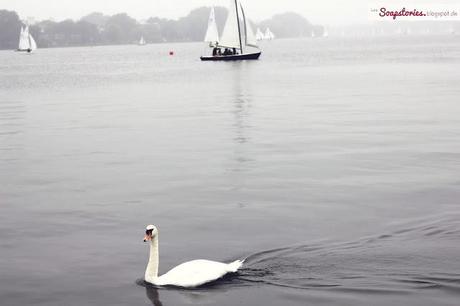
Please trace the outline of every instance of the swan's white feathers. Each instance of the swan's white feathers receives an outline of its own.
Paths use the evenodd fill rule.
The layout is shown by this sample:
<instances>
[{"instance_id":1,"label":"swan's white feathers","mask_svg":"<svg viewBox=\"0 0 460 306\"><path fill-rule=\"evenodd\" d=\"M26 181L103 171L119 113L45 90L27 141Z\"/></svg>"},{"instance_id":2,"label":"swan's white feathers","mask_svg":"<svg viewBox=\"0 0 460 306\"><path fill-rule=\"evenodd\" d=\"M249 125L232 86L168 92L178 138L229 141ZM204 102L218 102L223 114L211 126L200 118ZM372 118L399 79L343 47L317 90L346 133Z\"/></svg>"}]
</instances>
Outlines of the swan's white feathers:
<instances>
[{"instance_id":1,"label":"swan's white feathers","mask_svg":"<svg viewBox=\"0 0 460 306\"><path fill-rule=\"evenodd\" d=\"M219 279L228 273L236 272L243 262L239 261L236 261L229 264L206 260L194 260L179 265L155 280L155 285L159 285L161 286L168 285L184 287L197 287L202 285Z\"/></svg>"}]
</instances>

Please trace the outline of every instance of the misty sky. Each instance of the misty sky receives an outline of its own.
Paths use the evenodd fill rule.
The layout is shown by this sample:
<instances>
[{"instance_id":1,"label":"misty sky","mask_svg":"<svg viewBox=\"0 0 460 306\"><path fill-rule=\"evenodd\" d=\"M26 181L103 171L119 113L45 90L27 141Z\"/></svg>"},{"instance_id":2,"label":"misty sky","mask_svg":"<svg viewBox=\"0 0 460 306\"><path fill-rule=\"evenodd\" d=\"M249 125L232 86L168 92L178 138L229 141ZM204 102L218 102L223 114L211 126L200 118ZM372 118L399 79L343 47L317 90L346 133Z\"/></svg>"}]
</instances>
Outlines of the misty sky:
<instances>
[{"instance_id":1,"label":"misty sky","mask_svg":"<svg viewBox=\"0 0 460 306\"><path fill-rule=\"evenodd\" d=\"M116 13L125 12L137 19L141 20L153 16L169 18L176 18L186 15L191 9L205 5L216 5L227 6L230 0L0 0L0 9L16 10L22 19L29 17L34 17L39 20L51 18L58 21L68 18L77 19L89 13L96 11L111 15ZM407 4L426 3L439 3L460 4L460 0L404 0L390 0L382 1L360 0L253 0L242 0L250 19L257 21L270 17L274 14L288 11L292 11L302 14L312 22L319 24L347 24L368 22L368 12L371 3L403 3Z\"/></svg>"}]
</instances>

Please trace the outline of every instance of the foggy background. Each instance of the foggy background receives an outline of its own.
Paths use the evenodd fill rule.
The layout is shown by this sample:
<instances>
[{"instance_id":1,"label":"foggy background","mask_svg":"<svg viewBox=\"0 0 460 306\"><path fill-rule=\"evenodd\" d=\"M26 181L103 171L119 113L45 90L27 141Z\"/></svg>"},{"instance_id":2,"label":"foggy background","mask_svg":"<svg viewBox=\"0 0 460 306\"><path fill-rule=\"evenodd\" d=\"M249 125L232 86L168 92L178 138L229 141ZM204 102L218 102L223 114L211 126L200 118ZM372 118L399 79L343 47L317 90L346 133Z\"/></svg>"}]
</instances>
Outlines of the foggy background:
<instances>
[{"instance_id":1,"label":"foggy background","mask_svg":"<svg viewBox=\"0 0 460 306\"><path fill-rule=\"evenodd\" d=\"M22 19L33 17L39 19L50 19L61 20L69 18L76 19L95 11L110 15L124 12L137 19L146 19L152 16L177 19L188 14L192 9L202 6L227 6L229 0L114 0L107 1L103 0L62 0L58 1L48 0L0 0L0 9L16 10ZM355 0L351 1L335 0L310 1L300 0L266 1L254 0L242 0L247 11L256 22L268 18L275 14L290 11L303 15L313 23L334 25L364 23L369 21L367 13L370 5L377 3L382 3L389 6L393 4L397 5L404 4L409 5L426 3L431 4L460 4L459 0L442 0L438 1L428 0L414 0L397 1L393 0L381 1Z\"/></svg>"},{"instance_id":2,"label":"foggy background","mask_svg":"<svg viewBox=\"0 0 460 306\"><path fill-rule=\"evenodd\" d=\"M210 6L216 7L216 19L219 31L222 32L227 15L228 0L175 0L171 1L159 0L107 1L97 0L83 0L78 2L67 0L57 2L49 0L40 1L22 0L17 1L5 0L0 3L0 49L17 49L18 34L22 26L29 25L29 31L37 42L39 48L56 47L137 44L141 37L148 43L195 42L202 41L207 27ZM385 7L391 10L399 10L405 7L409 10L415 9L428 10L423 4L443 11L443 4L459 11L458 0L446 0L434 4L428 1L406 1L371 2L359 0L344 4L337 0L327 0L315 3L298 0L276 1L268 1L242 0L246 13L255 31L258 27L264 33L268 28L279 38L369 37L448 35L458 37L460 32L460 21L438 20L404 20L398 19L372 20L370 12L371 8Z\"/></svg>"}]
</instances>

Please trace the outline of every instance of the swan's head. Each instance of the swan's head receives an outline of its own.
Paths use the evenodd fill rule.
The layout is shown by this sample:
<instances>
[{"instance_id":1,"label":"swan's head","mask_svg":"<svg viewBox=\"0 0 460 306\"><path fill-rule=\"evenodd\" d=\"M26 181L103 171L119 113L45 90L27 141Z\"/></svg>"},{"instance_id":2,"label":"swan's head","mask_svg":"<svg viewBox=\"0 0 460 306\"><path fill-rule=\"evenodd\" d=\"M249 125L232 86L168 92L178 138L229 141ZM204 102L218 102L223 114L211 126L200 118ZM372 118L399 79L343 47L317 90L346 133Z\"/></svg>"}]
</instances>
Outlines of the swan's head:
<instances>
[{"instance_id":1,"label":"swan's head","mask_svg":"<svg viewBox=\"0 0 460 306\"><path fill-rule=\"evenodd\" d=\"M145 236L144 238L144 242L151 241L158 233L158 229L153 225L148 225L146 228Z\"/></svg>"}]
</instances>

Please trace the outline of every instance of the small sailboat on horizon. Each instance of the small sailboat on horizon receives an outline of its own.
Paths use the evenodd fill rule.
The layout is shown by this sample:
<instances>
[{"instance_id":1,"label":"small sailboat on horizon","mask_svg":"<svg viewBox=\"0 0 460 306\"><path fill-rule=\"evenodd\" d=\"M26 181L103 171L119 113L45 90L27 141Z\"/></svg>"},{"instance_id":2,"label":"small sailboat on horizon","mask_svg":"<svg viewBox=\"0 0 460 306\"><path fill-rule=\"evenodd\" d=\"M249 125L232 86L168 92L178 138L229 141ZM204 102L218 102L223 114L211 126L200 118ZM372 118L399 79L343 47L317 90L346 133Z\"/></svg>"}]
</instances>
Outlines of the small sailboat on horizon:
<instances>
[{"instance_id":1,"label":"small sailboat on horizon","mask_svg":"<svg viewBox=\"0 0 460 306\"><path fill-rule=\"evenodd\" d=\"M265 39L265 35L264 34L259 27L258 29L257 27L256 36L256 40L259 41L263 40Z\"/></svg>"},{"instance_id":2,"label":"small sailboat on horizon","mask_svg":"<svg viewBox=\"0 0 460 306\"><path fill-rule=\"evenodd\" d=\"M143 46L146 45L146 42L143 36L142 35L138 43L139 46Z\"/></svg>"},{"instance_id":3,"label":"small sailboat on horizon","mask_svg":"<svg viewBox=\"0 0 460 306\"><path fill-rule=\"evenodd\" d=\"M270 28L267 27L266 31L264 35L264 39L267 40L271 40L275 39L275 35L273 33L270 29Z\"/></svg>"},{"instance_id":4,"label":"small sailboat on horizon","mask_svg":"<svg viewBox=\"0 0 460 306\"><path fill-rule=\"evenodd\" d=\"M250 23L246 16L242 5L239 0L231 0L230 3L228 16L223 30L222 37L219 38L214 8L212 8L210 14L208 22L208 27L205 38L205 42L209 43L209 47L212 48L212 55L208 56L202 56L199 58L203 61L226 61L249 60L256 60L260 57L261 53L257 44L256 36L255 36ZM258 51L251 51L251 49L255 49ZM226 51L222 52L221 47Z\"/></svg>"},{"instance_id":5,"label":"small sailboat on horizon","mask_svg":"<svg viewBox=\"0 0 460 306\"><path fill-rule=\"evenodd\" d=\"M18 49L15 51L21 52L25 52L30 53L36 50L37 49L37 45L33 37L29 32L29 28L27 25L25 28L21 26L21 30L19 38L19 42Z\"/></svg>"}]
</instances>

